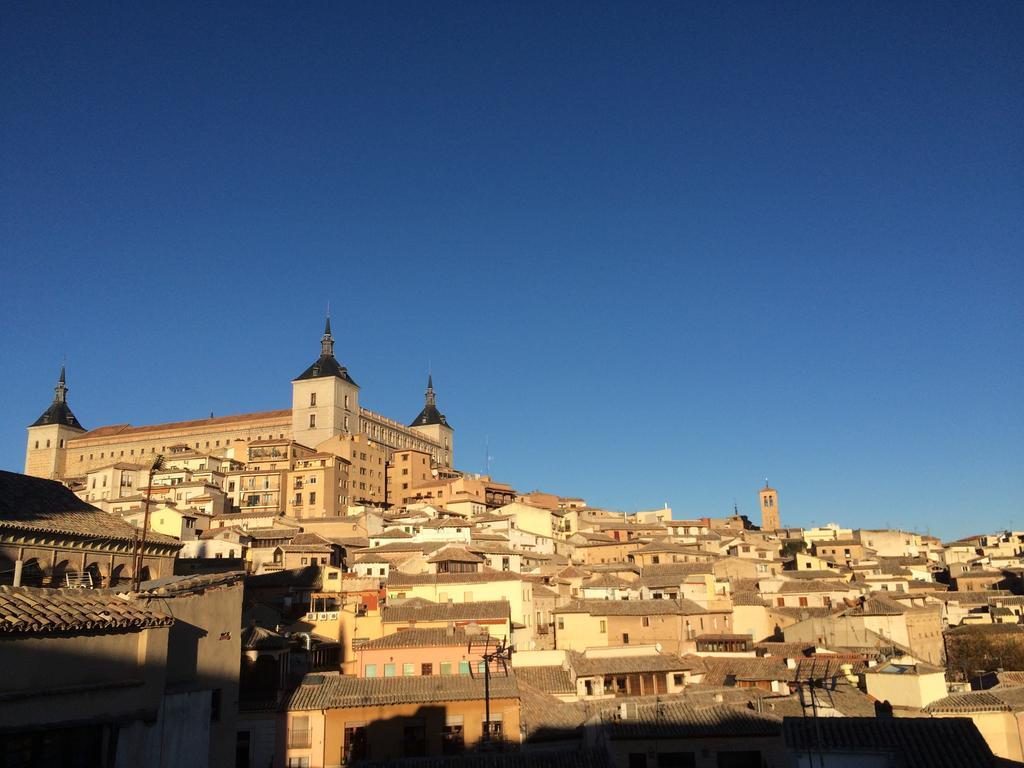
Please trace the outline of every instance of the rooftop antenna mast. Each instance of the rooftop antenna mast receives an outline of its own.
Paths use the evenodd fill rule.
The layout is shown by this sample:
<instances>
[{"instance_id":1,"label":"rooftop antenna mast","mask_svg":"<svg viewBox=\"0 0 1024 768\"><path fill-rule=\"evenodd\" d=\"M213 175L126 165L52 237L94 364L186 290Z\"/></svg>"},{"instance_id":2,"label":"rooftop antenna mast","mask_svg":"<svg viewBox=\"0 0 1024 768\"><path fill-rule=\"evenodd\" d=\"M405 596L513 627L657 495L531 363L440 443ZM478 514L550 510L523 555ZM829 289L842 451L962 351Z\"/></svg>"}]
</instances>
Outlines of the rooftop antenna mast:
<instances>
[{"instance_id":1,"label":"rooftop antenna mast","mask_svg":"<svg viewBox=\"0 0 1024 768\"><path fill-rule=\"evenodd\" d=\"M490 690L491 668L493 664L500 664L504 677L508 677L508 668L510 664L514 648L503 639L497 641L495 647L491 650L491 636L484 630L484 645L481 657L483 664L484 683L485 713L483 740L485 744L491 744L493 736L491 725ZM470 639L467 648L467 655L472 654L473 650L473 639Z\"/></svg>"},{"instance_id":2,"label":"rooftop antenna mast","mask_svg":"<svg viewBox=\"0 0 1024 768\"><path fill-rule=\"evenodd\" d=\"M818 695L816 689L826 692L830 705L835 706L828 682L833 683L838 674L830 673L831 663L825 659L823 674L817 675L817 659L811 659L811 668L805 680L800 679L800 666L796 672L795 679L797 684L803 718L807 718L807 702L804 695L805 685L809 696L814 735L815 747L818 753L818 761L820 768L824 768L825 764L820 729L818 709ZM808 752L809 763L813 766L813 752L809 747Z\"/></svg>"}]
</instances>

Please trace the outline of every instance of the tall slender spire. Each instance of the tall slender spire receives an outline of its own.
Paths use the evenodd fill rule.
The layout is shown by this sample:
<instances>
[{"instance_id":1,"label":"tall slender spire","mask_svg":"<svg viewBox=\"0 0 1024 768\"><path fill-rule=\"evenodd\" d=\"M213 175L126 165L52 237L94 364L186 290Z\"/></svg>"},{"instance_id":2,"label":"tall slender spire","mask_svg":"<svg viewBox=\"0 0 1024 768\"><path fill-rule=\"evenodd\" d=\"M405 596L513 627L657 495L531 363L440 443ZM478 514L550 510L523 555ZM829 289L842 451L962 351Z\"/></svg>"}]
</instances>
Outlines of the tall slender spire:
<instances>
[{"instance_id":1,"label":"tall slender spire","mask_svg":"<svg viewBox=\"0 0 1024 768\"><path fill-rule=\"evenodd\" d=\"M424 407L420 413L409 426L413 427L420 426L442 425L450 427L447 422L446 417L437 409L436 402L436 396L433 385L432 376L432 372L429 372Z\"/></svg>"},{"instance_id":2,"label":"tall slender spire","mask_svg":"<svg viewBox=\"0 0 1024 768\"><path fill-rule=\"evenodd\" d=\"M425 404L429 407L436 407L436 398L432 382L432 374L428 374L428 380L427 389L425 393Z\"/></svg>"},{"instance_id":3,"label":"tall slender spire","mask_svg":"<svg viewBox=\"0 0 1024 768\"><path fill-rule=\"evenodd\" d=\"M331 330L329 310L328 311L325 323L324 333L321 340L321 357L334 357L334 340Z\"/></svg>"},{"instance_id":4,"label":"tall slender spire","mask_svg":"<svg viewBox=\"0 0 1024 768\"><path fill-rule=\"evenodd\" d=\"M66 403L68 387L66 385L66 374L65 365L62 362L58 383L54 390L55 392L54 403Z\"/></svg>"},{"instance_id":5,"label":"tall slender spire","mask_svg":"<svg viewBox=\"0 0 1024 768\"><path fill-rule=\"evenodd\" d=\"M62 363L57 383L54 389L54 397L52 402L45 412L29 426L33 427L55 424L66 426L85 431L74 415L67 403L66 366Z\"/></svg>"}]
</instances>

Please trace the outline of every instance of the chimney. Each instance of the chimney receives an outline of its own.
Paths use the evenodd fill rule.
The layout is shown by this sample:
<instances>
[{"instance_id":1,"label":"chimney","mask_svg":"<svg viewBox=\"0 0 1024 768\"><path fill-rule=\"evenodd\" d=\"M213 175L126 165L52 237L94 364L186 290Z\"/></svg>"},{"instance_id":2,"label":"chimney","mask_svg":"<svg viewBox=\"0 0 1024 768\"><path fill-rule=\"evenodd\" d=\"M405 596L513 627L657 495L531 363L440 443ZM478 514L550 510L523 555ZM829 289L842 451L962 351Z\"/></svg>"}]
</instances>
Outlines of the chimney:
<instances>
[{"instance_id":1,"label":"chimney","mask_svg":"<svg viewBox=\"0 0 1024 768\"><path fill-rule=\"evenodd\" d=\"M851 663L842 663L840 667L843 674L851 684L855 686L859 684L859 677L852 672L853 666Z\"/></svg>"},{"instance_id":2,"label":"chimney","mask_svg":"<svg viewBox=\"0 0 1024 768\"><path fill-rule=\"evenodd\" d=\"M446 628L446 635L450 637L454 636L455 632L455 626L453 622L449 622Z\"/></svg>"}]
</instances>

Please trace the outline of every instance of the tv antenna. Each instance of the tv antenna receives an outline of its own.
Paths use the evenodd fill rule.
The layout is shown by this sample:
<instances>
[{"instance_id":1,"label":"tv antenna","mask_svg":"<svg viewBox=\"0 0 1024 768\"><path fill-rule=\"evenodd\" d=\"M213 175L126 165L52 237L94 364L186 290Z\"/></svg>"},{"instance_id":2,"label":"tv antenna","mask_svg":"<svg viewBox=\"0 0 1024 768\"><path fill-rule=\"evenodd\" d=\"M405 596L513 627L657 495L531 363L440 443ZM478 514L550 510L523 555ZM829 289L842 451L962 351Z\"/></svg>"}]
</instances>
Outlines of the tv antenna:
<instances>
[{"instance_id":1,"label":"tv antenna","mask_svg":"<svg viewBox=\"0 0 1024 768\"><path fill-rule=\"evenodd\" d=\"M837 676L836 672L830 674L832 665L829 660L824 660L824 668L821 674L817 674L819 661L814 657L810 661L810 669L805 679L801 679L801 670L808 666L801 661L796 670L795 679L801 706L802 716L806 719L808 704L811 710L815 746L818 753L818 761L820 768L825 766L819 722L818 705L819 697L815 690L824 691L828 698L830 708L834 706L834 701L832 696L831 689ZM808 754L809 764L813 766L814 759L812 750L808 747ZM805 698L805 689L808 694Z\"/></svg>"},{"instance_id":2,"label":"tv antenna","mask_svg":"<svg viewBox=\"0 0 1024 768\"><path fill-rule=\"evenodd\" d=\"M514 648L503 639L496 641L483 629L483 647L480 657L483 663L485 710L483 741L489 744L492 740L490 701L490 682L492 665L500 665L504 676L508 678L511 661ZM468 641L467 654L471 655L474 651L474 637ZM476 639L476 644L479 648L480 641ZM493 649L491 643L495 643Z\"/></svg>"}]
</instances>

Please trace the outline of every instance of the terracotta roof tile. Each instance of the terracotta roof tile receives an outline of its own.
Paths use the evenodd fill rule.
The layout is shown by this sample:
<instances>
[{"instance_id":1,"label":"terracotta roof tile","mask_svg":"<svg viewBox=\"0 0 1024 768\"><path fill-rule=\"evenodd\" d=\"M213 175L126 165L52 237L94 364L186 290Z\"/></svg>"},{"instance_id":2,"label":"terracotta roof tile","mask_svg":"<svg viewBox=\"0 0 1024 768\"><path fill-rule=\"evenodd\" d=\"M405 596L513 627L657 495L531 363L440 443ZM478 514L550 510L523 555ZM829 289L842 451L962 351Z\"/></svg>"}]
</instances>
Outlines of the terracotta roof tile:
<instances>
[{"instance_id":1,"label":"terracotta roof tile","mask_svg":"<svg viewBox=\"0 0 1024 768\"><path fill-rule=\"evenodd\" d=\"M399 602L391 602L381 608L382 619L383 623L404 623L416 621L443 621L510 620L510 604L506 601L485 601L454 603L435 603L419 598L412 598Z\"/></svg>"},{"instance_id":2,"label":"terracotta roof tile","mask_svg":"<svg viewBox=\"0 0 1024 768\"><path fill-rule=\"evenodd\" d=\"M441 675L402 677L362 678L337 675L312 674L306 676L287 701L286 710L293 711L345 708L413 703L433 703L484 699L484 679L466 675ZM520 698L514 676L492 676L490 682L490 694L493 706L494 700Z\"/></svg>"},{"instance_id":3,"label":"terracotta roof tile","mask_svg":"<svg viewBox=\"0 0 1024 768\"><path fill-rule=\"evenodd\" d=\"M130 630L172 625L173 618L130 599L109 593L85 589L55 589L1 586L0 591L0 635L39 634L93 630L125 629Z\"/></svg>"},{"instance_id":4,"label":"terracotta roof tile","mask_svg":"<svg viewBox=\"0 0 1024 768\"><path fill-rule=\"evenodd\" d=\"M61 483L0 470L0 528L39 531L87 538L133 541L138 530L118 516L99 509L81 500ZM177 539L149 530L146 535L147 543L173 545L177 549L182 545Z\"/></svg>"},{"instance_id":5,"label":"terracotta roof tile","mask_svg":"<svg viewBox=\"0 0 1024 768\"><path fill-rule=\"evenodd\" d=\"M786 717L783 728L786 747L796 752L814 753L820 749L826 753L838 752L855 754L859 752L871 754L887 753L904 768L992 768L994 761L992 753L973 722L966 718L890 718L862 717L816 718Z\"/></svg>"},{"instance_id":6,"label":"terracotta roof tile","mask_svg":"<svg viewBox=\"0 0 1024 768\"><path fill-rule=\"evenodd\" d=\"M516 678L521 684L525 683L543 692L550 694L576 694L576 688L568 670L561 666L554 665L537 666L515 667ZM559 701L559 706L563 703Z\"/></svg>"}]
</instances>

